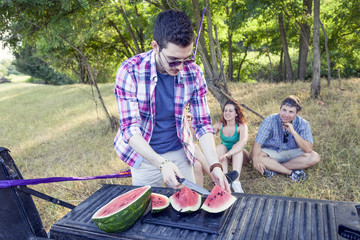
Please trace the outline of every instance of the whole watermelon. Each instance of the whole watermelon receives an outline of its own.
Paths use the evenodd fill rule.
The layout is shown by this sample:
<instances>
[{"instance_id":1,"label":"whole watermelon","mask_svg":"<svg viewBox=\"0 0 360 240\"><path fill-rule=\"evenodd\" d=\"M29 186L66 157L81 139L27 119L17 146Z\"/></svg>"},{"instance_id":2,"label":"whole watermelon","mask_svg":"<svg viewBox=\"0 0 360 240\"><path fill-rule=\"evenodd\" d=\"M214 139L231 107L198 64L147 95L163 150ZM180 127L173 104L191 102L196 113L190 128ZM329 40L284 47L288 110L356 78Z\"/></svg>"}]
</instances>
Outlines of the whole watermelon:
<instances>
[{"instance_id":1,"label":"whole watermelon","mask_svg":"<svg viewBox=\"0 0 360 240\"><path fill-rule=\"evenodd\" d=\"M133 226L142 215L150 204L151 190L151 186L146 186L137 188L127 192L117 197L112 200L107 204L99 209L92 217L92 219L99 229L108 233L119 232L126 230Z\"/></svg>"}]
</instances>

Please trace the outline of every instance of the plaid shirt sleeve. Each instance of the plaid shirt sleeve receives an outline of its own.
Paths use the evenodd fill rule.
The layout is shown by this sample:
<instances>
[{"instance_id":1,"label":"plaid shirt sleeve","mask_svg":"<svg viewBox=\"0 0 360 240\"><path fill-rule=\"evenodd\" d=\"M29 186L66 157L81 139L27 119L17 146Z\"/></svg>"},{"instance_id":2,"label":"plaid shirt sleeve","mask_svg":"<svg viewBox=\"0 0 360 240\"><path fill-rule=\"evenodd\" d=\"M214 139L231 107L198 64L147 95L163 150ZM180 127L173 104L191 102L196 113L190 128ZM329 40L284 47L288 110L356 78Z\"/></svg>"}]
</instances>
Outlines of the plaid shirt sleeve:
<instances>
[{"instance_id":1,"label":"plaid shirt sleeve","mask_svg":"<svg viewBox=\"0 0 360 240\"><path fill-rule=\"evenodd\" d=\"M199 70L196 77L197 81L196 80L196 85L190 105L190 111L193 117L193 122L195 130L195 136L197 140L206 133L214 133L214 131L211 122L210 110L209 110L207 102L206 94L208 90L202 71Z\"/></svg>"},{"instance_id":2,"label":"plaid shirt sleeve","mask_svg":"<svg viewBox=\"0 0 360 240\"><path fill-rule=\"evenodd\" d=\"M138 108L136 92L137 90L135 81L132 76L127 70L125 66L119 69L116 80L115 93L119 113L120 125L119 131L122 133L123 139L127 144L129 140L134 134L141 134L140 129L140 117Z\"/></svg>"},{"instance_id":3,"label":"plaid shirt sleeve","mask_svg":"<svg viewBox=\"0 0 360 240\"><path fill-rule=\"evenodd\" d=\"M299 129L297 131L300 136L307 141L313 144L313 138L310 126L308 122L308 121L305 120L301 118L299 118L300 123L299 125Z\"/></svg>"}]
</instances>

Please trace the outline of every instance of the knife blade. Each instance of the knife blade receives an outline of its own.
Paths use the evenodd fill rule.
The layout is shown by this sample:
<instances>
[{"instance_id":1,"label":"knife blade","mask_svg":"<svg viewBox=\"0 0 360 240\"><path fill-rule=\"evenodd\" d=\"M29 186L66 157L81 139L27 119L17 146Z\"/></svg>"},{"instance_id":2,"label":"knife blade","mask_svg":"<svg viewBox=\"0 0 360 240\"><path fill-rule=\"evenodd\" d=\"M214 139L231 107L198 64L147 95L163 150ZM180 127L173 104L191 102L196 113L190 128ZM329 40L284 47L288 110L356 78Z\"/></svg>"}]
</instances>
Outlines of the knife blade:
<instances>
[{"instance_id":1,"label":"knife blade","mask_svg":"<svg viewBox=\"0 0 360 240\"><path fill-rule=\"evenodd\" d=\"M210 192L206 189L200 186L195 183L188 180L184 178L179 178L177 175L176 177L178 181L178 182L195 191L202 195L210 195Z\"/></svg>"}]
</instances>

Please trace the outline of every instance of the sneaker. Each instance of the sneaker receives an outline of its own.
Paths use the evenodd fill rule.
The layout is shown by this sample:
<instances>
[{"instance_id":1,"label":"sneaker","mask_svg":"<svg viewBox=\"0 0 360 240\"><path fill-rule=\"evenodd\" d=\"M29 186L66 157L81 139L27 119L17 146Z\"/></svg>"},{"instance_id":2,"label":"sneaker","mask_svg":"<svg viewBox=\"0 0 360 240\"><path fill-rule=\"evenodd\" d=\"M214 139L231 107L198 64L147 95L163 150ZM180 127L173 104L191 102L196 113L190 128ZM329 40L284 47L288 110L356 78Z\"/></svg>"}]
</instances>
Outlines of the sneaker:
<instances>
[{"instance_id":1,"label":"sneaker","mask_svg":"<svg viewBox=\"0 0 360 240\"><path fill-rule=\"evenodd\" d=\"M241 185L240 181L236 181L232 182L231 186L233 190L233 192L240 193L244 193L244 192Z\"/></svg>"},{"instance_id":2,"label":"sneaker","mask_svg":"<svg viewBox=\"0 0 360 240\"><path fill-rule=\"evenodd\" d=\"M229 184L231 184L237 177L238 179L239 173L235 170L234 170L232 171L225 174L225 175Z\"/></svg>"},{"instance_id":3,"label":"sneaker","mask_svg":"<svg viewBox=\"0 0 360 240\"><path fill-rule=\"evenodd\" d=\"M298 182L305 182L307 179L307 174L302 170L293 170L289 176L293 181Z\"/></svg>"},{"instance_id":4,"label":"sneaker","mask_svg":"<svg viewBox=\"0 0 360 240\"><path fill-rule=\"evenodd\" d=\"M265 178L269 178L270 179L274 176L278 174L277 172L271 170L265 169L263 175Z\"/></svg>"}]
</instances>

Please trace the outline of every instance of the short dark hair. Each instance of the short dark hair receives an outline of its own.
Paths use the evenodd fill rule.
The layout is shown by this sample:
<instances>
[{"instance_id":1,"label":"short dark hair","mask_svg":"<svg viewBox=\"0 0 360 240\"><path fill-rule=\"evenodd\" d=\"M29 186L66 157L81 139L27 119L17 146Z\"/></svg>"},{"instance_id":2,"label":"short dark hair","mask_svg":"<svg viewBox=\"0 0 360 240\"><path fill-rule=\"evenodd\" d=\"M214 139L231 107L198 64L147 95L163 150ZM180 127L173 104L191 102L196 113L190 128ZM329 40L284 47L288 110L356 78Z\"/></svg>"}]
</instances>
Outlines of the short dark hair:
<instances>
[{"instance_id":1,"label":"short dark hair","mask_svg":"<svg viewBox=\"0 0 360 240\"><path fill-rule=\"evenodd\" d=\"M190 18L183 12L174 10L169 10L160 13L157 17L154 28L153 35L154 40L156 41L160 48L166 48L168 42L178 45L182 47L186 47L190 45L194 40L194 33L191 22Z\"/></svg>"},{"instance_id":2,"label":"short dark hair","mask_svg":"<svg viewBox=\"0 0 360 240\"><path fill-rule=\"evenodd\" d=\"M284 105L286 105L292 107L296 107L297 112L300 112L301 111L303 107L300 100L297 96L293 95L291 95L289 96L282 101L280 108Z\"/></svg>"}]
</instances>

